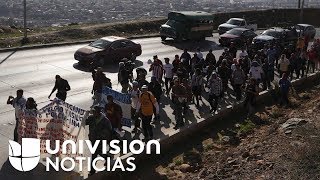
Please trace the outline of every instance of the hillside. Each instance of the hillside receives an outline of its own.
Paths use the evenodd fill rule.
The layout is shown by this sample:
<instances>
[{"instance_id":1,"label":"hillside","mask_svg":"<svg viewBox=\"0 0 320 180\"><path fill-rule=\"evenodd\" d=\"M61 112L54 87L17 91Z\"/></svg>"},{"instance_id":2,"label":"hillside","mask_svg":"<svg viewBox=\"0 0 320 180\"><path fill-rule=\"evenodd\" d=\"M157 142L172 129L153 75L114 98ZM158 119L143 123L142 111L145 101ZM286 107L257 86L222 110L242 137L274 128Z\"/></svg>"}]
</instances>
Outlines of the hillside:
<instances>
[{"instance_id":1,"label":"hillside","mask_svg":"<svg viewBox=\"0 0 320 180\"><path fill-rule=\"evenodd\" d=\"M159 19L155 19L139 21L131 21L123 23L117 23L95 24L71 24L67 26L57 27L38 28L32 29L28 29L28 34L29 44L44 44L62 42L68 42L85 40L92 39L96 39L104 36L113 35L119 36L130 37L140 35L154 34L158 33L159 29L159 25L165 23L166 19L160 18ZM23 37L23 29L14 27L10 27L0 26L0 48L6 48L10 47L19 46Z\"/></svg>"}]
</instances>

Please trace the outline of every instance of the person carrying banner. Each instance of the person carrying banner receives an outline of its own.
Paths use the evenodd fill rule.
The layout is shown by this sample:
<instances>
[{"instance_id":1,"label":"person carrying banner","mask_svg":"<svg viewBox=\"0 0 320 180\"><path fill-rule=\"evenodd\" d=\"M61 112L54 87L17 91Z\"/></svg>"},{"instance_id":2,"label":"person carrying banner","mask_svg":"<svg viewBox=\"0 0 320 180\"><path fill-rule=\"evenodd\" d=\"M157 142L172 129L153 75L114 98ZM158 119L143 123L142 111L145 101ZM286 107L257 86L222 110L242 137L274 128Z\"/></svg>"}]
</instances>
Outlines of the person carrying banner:
<instances>
[{"instance_id":1,"label":"person carrying banner","mask_svg":"<svg viewBox=\"0 0 320 180\"><path fill-rule=\"evenodd\" d=\"M144 132L145 140L152 139L153 139L153 132L151 124L150 125L154 111L153 113L153 107L155 107L157 116L159 116L159 106L156 100L156 99L151 92L148 91L148 86L144 85L143 85L141 89L142 92L139 97L139 103L138 101L136 112L138 116L139 114L142 120L142 127Z\"/></svg>"},{"instance_id":2,"label":"person carrying banner","mask_svg":"<svg viewBox=\"0 0 320 180\"><path fill-rule=\"evenodd\" d=\"M137 115L136 114L137 105L139 101L139 97L141 93L139 89L139 83L137 81L133 81L132 84L132 90L129 92L131 96L131 119L134 120L134 127L133 132L137 132L138 128L140 128L140 121Z\"/></svg>"},{"instance_id":3,"label":"person carrying banner","mask_svg":"<svg viewBox=\"0 0 320 180\"><path fill-rule=\"evenodd\" d=\"M93 110L93 114L89 116L86 120L86 125L89 125L89 139L93 145L96 140L107 140L109 143L112 139L112 127L111 123L108 118L104 116L101 112L101 107L98 106L94 106ZM99 143L99 145L94 154L92 154L92 159L94 159L99 155L104 158L106 159L108 155L102 153L102 143ZM95 170L91 165L91 170L89 174L90 175L91 175L95 174Z\"/></svg>"},{"instance_id":4,"label":"person carrying banner","mask_svg":"<svg viewBox=\"0 0 320 180\"><path fill-rule=\"evenodd\" d=\"M7 105L8 104L12 105L15 109L15 115L16 123L14 131L14 141L18 142L18 128L19 114L24 107L25 109L26 101L26 100L23 95L23 91L24 90L20 89L16 91L17 96L15 99L13 96L9 96L7 101Z\"/></svg>"},{"instance_id":5,"label":"person carrying banner","mask_svg":"<svg viewBox=\"0 0 320 180\"><path fill-rule=\"evenodd\" d=\"M178 129L180 127L184 126L183 118L182 113L183 112L182 109L185 104L187 100L187 92L185 87L180 82L178 78L174 80L174 84L172 88L172 101L174 105L174 109L176 124L174 128L174 129Z\"/></svg>"},{"instance_id":6,"label":"person carrying banner","mask_svg":"<svg viewBox=\"0 0 320 180\"><path fill-rule=\"evenodd\" d=\"M28 99L27 97L26 105L25 106L27 110L37 110L37 105L35 100L33 99L35 98L30 97Z\"/></svg>"},{"instance_id":7,"label":"person carrying banner","mask_svg":"<svg viewBox=\"0 0 320 180\"><path fill-rule=\"evenodd\" d=\"M111 95L107 95L107 100L108 102L105 106L105 112L107 117L110 121L113 129L115 131L119 130L120 131L122 130L122 126L121 122L122 116L123 118L122 110L121 106L114 102L113 100L113 96Z\"/></svg>"},{"instance_id":8,"label":"person carrying banner","mask_svg":"<svg viewBox=\"0 0 320 180\"><path fill-rule=\"evenodd\" d=\"M106 86L112 89L112 87L111 80L108 78L106 76L103 72L101 67L98 67L96 72L93 77L94 81L92 92L94 95L94 101L93 105L97 105L101 100L102 90L104 86Z\"/></svg>"},{"instance_id":9,"label":"person carrying banner","mask_svg":"<svg viewBox=\"0 0 320 180\"><path fill-rule=\"evenodd\" d=\"M49 96L48 95L49 100L50 98L53 93L53 92L57 90L57 92L56 97L60 99L61 100L65 101L67 96L67 91L71 90L70 86L67 80L64 79L59 76L61 75L57 75L55 76L56 82L55 80L55 85L52 90Z\"/></svg>"}]
</instances>

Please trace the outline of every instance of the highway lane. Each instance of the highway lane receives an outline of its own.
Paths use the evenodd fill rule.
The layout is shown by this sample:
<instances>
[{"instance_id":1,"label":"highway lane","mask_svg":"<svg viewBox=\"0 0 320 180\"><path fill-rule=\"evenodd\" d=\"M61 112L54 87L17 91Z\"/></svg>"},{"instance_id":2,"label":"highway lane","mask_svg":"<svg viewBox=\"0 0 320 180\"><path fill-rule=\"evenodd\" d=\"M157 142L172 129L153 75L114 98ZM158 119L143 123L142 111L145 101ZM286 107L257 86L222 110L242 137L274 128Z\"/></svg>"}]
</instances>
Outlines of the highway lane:
<instances>
[{"instance_id":1,"label":"highway lane","mask_svg":"<svg viewBox=\"0 0 320 180\"><path fill-rule=\"evenodd\" d=\"M41 49L26 50L13 52L0 53L0 87L0 166L7 160L7 147L8 139L13 139L13 131L15 122L14 117L14 111L11 105L6 105L6 101L9 95L15 96L17 89L23 89L25 98L32 97L38 102L38 109L49 103L48 96L54 85L55 79L55 75L58 74L63 78L68 79L72 91L68 92L67 102L78 106L87 110L92 105L91 92L93 81L90 73L85 68L79 67L73 57L74 51L87 44L80 44L78 45L64 46ZM152 59L153 55L157 55L161 59L168 57L172 60L176 54L180 55L185 47L194 51L198 46L205 50L204 56L211 47L216 55L221 55L222 48L216 44L218 35L214 33L214 36L201 43L196 43L186 42L177 44L169 40L165 43L161 43L160 38L154 38L138 39L134 40L142 45L143 54L137 58L136 66L147 68L151 65L147 64L148 59ZM112 80L113 88L118 90L122 87L117 83L117 76L118 64L109 64L104 69L106 75ZM171 134L170 129L162 128L158 131L162 131L166 134ZM147 77L150 78L150 72ZM52 98L56 95L53 93Z\"/></svg>"},{"instance_id":2,"label":"highway lane","mask_svg":"<svg viewBox=\"0 0 320 180\"><path fill-rule=\"evenodd\" d=\"M68 102L76 104L83 108L87 108L91 102L91 97L90 93L92 84L91 74L81 67L78 67L77 62L73 58L73 53L85 44L79 45L67 46L21 51L15 52L5 61L0 66L0 83L1 87L0 92L0 102L5 102L8 95L15 95L15 91L19 88L25 90L25 97L34 97L38 102L43 103L48 102L47 97L51 90L54 83L54 77L57 73L69 81L72 89L68 95ZM222 49L213 42L218 40L215 38L210 38L204 43L206 47L200 44L184 43L182 47L181 45L178 47L170 46L175 43L162 44L159 38L150 38L146 39L134 40L140 44L141 42L143 54L137 58L138 60L137 65L148 69L147 59L152 59L152 56L157 54L161 60L165 57L173 58L175 54L181 54L183 47L189 47L190 49L194 49L199 46L206 50L212 47L213 49ZM107 65L104 70L106 74L111 80L116 89L120 88L117 84L117 64L112 65ZM11 107L1 103L0 108L0 122L7 121L2 118L2 115L9 111L13 111ZM0 53L0 59L4 59L13 52ZM214 52L219 54L218 50Z\"/></svg>"},{"instance_id":3,"label":"highway lane","mask_svg":"<svg viewBox=\"0 0 320 180\"><path fill-rule=\"evenodd\" d=\"M38 104L39 109L49 102L48 96L54 84L56 73L69 81L72 90L68 93L67 102L78 106L87 110L92 105L91 90L93 82L91 77L91 73L85 69L77 65L77 61L73 60L73 55L76 50L87 44L80 44L78 45L64 46L41 49L26 50L13 52L0 53L0 87L0 164L0 168L6 160L8 156L8 151L7 147L8 139L13 139L14 119L14 112L12 106L6 105L6 101L9 95L15 96L16 90L22 88L25 92L24 97L34 97ZM223 49L216 44L218 41L218 34L213 34L213 37L209 38L202 42L184 42L179 44L169 41L162 43L160 38L152 38L138 39L134 40L142 45L143 54L137 58L136 66L147 68L151 65L147 64L148 59L152 59L153 55L157 55L162 61L164 57L168 57L172 60L175 54L181 55L183 48L187 48L193 51L198 47L204 50L204 56L211 47L216 57L220 56ZM117 81L117 76L118 64L107 65L104 70L107 76L112 80L113 88L118 90L121 88ZM165 135L169 135L173 133L172 128L167 128L173 126L171 123L169 126L158 128L155 133L160 132ZM172 110L165 105L166 114L171 117ZM198 120L203 118L202 114L198 111L194 113ZM150 78L150 72L147 77ZM231 101L226 98L227 101Z\"/></svg>"}]
</instances>

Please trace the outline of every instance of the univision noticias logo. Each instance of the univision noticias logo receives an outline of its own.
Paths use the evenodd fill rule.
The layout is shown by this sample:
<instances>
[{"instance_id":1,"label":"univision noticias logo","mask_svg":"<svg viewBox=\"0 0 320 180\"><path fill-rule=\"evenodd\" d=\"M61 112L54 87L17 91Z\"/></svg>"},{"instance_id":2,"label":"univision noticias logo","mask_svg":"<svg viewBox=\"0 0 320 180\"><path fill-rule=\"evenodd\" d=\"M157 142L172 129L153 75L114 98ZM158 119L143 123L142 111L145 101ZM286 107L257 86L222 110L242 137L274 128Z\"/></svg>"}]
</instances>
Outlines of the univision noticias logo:
<instances>
[{"instance_id":1,"label":"univision noticias logo","mask_svg":"<svg viewBox=\"0 0 320 180\"><path fill-rule=\"evenodd\" d=\"M35 168L38 164L40 159L40 141L39 139L29 138L22 138L22 142L21 145L18 143L14 141L9 140L9 160L11 164L16 170L25 172L30 171Z\"/></svg>"},{"instance_id":2,"label":"univision noticias logo","mask_svg":"<svg viewBox=\"0 0 320 180\"><path fill-rule=\"evenodd\" d=\"M138 155L142 153L149 154L155 153L160 155L160 143L156 140L150 140L145 143L140 140L134 140L129 142L126 140L112 140L109 142L106 140L97 140L93 142L89 140L78 140L77 142L70 140L66 140L60 143L60 140L56 140L52 142L49 140L45 140L45 151L49 156L52 155L56 158L45 157L45 161L46 171L53 169L58 172L60 168L67 172L75 170L82 172L84 167L87 166L86 170L91 171L92 167L96 171L115 171L120 168L123 171L133 171L137 168L134 162L135 157L128 157L123 159L119 156L111 157L120 154L129 154ZM21 145L14 141L9 141L9 161L14 168L23 172L30 171L36 167L40 160L40 139L28 138L22 138ZM93 156L95 153L99 152L103 155L99 157L84 157L84 149L88 149ZM97 167L96 165L98 161L105 161L105 167ZM122 159L126 161L126 166L122 163ZM63 155L58 157L55 155Z\"/></svg>"}]
</instances>

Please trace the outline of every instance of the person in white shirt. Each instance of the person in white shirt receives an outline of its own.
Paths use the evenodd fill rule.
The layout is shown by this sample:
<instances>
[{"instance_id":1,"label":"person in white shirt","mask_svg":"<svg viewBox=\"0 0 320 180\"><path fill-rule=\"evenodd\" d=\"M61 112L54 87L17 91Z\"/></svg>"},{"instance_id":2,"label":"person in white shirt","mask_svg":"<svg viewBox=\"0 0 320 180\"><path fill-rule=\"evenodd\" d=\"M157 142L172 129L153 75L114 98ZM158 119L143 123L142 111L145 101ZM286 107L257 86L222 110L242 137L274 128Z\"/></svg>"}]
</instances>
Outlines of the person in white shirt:
<instances>
[{"instance_id":1,"label":"person in white shirt","mask_svg":"<svg viewBox=\"0 0 320 180\"><path fill-rule=\"evenodd\" d=\"M173 73L174 66L168 62L171 60L168 58L164 58L165 60L165 64L163 66L165 77L165 83L166 93L168 96L172 85Z\"/></svg>"},{"instance_id":2,"label":"person in white shirt","mask_svg":"<svg viewBox=\"0 0 320 180\"><path fill-rule=\"evenodd\" d=\"M251 77L255 79L257 83L258 85L260 81L261 82L262 77L263 73L263 71L260 65L257 61L253 61L251 65L251 67L249 71Z\"/></svg>"},{"instance_id":3,"label":"person in white shirt","mask_svg":"<svg viewBox=\"0 0 320 180\"><path fill-rule=\"evenodd\" d=\"M218 105L219 98L220 98L223 91L223 87L221 78L218 76L216 72L213 72L210 77L208 81L207 85L209 88L209 97L208 101L209 101L211 107L210 112L211 113L215 113L217 109Z\"/></svg>"},{"instance_id":4,"label":"person in white shirt","mask_svg":"<svg viewBox=\"0 0 320 180\"><path fill-rule=\"evenodd\" d=\"M11 104L15 109L15 115L16 123L14 131L14 141L18 142L18 126L19 118L20 114L25 107L26 103L26 99L23 96L23 91L24 90L20 89L15 93L17 93L17 97L15 98L11 96L8 97L7 104Z\"/></svg>"},{"instance_id":5,"label":"person in white shirt","mask_svg":"<svg viewBox=\"0 0 320 180\"><path fill-rule=\"evenodd\" d=\"M232 63L231 68L231 69L233 73L236 69L236 64L238 64L238 61L235 57L233 60L233 65Z\"/></svg>"},{"instance_id":6,"label":"person in white shirt","mask_svg":"<svg viewBox=\"0 0 320 180\"><path fill-rule=\"evenodd\" d=\"M139 83L137 81L133 81L132 84L132 90L129 91L129 92L131 96L131 119L134 120L135 124L134 123L134 128L133 132L137 132L138 128L140 128L140 121L137 115L136 114L137 105L139 101L139 97L141 93L139 89Z\"/></svg>"},{"instance_id":7,"label":"person in white shirt","mask_svg":"<svg viewBox=\"0 0 320 180\"><path fill-rule=\"evenodd\" d=\"M240 53L239 54L239 58L242 59L243 59L248 56L248 55L247 51L243 48L242 48Z\"/></svg>"},{"instance_id":8,"label":"person in white shirt","mask_svg":"<svg viewBox=\"0 0 320 180\"><path fill-rule=\"evenodd\" d=\"M285 54L282 54L279 61L278 67L280 75L281 78L284 73L288 73L289 69L290 61L287 59Z\"/></svg>"}]
</instances>

